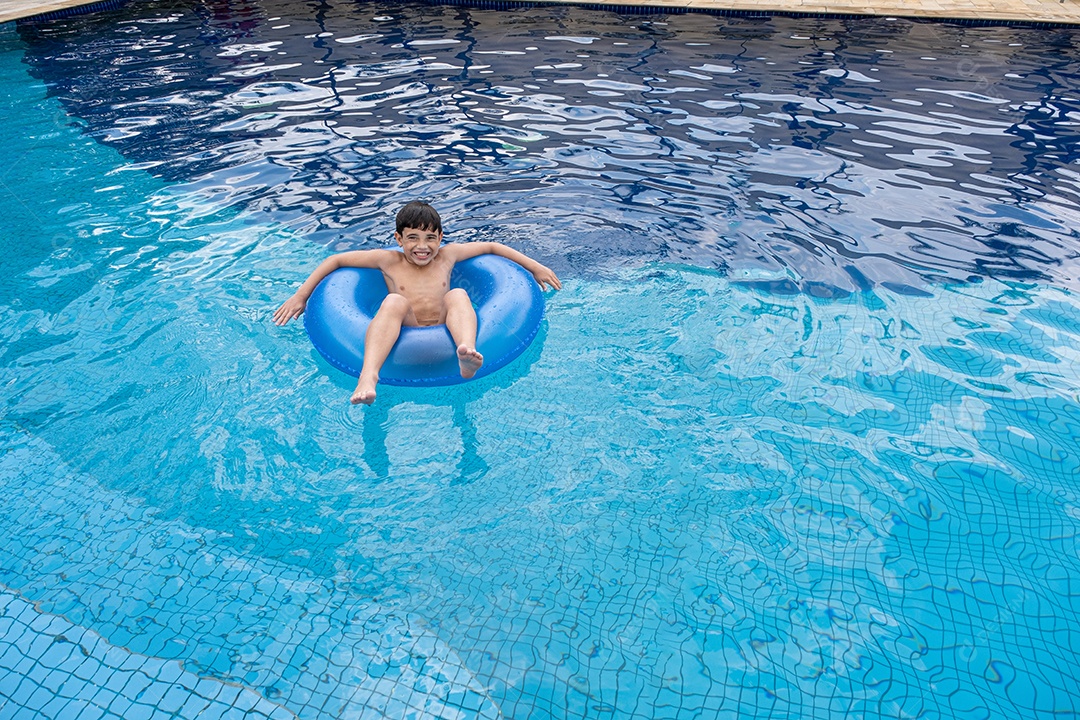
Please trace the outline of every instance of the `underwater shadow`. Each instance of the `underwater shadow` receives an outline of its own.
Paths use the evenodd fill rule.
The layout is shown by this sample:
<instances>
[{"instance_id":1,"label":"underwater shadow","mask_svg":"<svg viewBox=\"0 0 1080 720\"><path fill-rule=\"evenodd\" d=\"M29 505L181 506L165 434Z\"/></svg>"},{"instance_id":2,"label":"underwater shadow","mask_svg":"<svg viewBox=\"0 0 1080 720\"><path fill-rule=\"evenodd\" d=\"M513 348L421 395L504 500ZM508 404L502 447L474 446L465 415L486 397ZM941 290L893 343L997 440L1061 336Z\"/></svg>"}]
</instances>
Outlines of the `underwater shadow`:
<instances>
[{"instance_id":1,"label":"underwater shadow","mask_svg":"<svg viewBox=\"0 0 1080 720\"><path fill-rule=\"evenodd\" d=\"M506 389L528 374L542 354L548 331L548 324L544 319L534 339L522 354L504 367L484 377L454 385L435 387L412 387L379 385L378 398L371 406L359 406L352 411L363 414L362 425L363 459L380 481L390 477L391 464L386 442L393 429L389 411L403 403L411 403L450 410L454 425L460 433L463 451L450 485L468 484L483 476L488 470L487 462L478 453L477 428L468 409L469 404L479 400L492 391ZM331 366L313 347L310 355L326 377L346 395L355 389L355 378Z\"/></svg>"}]
</instances>

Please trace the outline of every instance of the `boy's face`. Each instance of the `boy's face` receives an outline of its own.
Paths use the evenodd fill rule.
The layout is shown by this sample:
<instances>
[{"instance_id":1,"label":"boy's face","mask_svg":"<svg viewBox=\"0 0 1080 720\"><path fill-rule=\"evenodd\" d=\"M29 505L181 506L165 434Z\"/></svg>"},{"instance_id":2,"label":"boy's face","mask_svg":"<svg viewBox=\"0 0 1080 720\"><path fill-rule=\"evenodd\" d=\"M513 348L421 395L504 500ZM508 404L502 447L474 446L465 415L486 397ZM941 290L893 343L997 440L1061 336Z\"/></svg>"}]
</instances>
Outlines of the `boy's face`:
<instances>
[{"instance_id":1,"label":"boy's face","mask_svg":"<svg viewBox=\"0 0 1080 720\"><path fill-rule=\"evenodd\" d=\"M406 227L401 233L395 232L395 239L402 248L407 261L416 266L424 266L431 263L437 255L442 241L442 231L437 231Z\"/></svg>"}]
</instances>

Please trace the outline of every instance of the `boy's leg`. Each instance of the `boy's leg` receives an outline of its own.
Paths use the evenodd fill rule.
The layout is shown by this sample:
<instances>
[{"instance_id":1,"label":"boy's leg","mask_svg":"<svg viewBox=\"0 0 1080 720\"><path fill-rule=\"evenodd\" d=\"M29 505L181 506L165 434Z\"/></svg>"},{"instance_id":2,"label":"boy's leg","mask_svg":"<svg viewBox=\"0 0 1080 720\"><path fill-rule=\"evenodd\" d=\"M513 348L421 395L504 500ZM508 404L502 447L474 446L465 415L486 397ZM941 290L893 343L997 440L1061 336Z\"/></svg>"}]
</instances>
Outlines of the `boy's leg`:
<instances>
[{"instance_id":1,"label":"boy's leg","mask_svg":"<svg viewBox=\"0 0 1080 720\"><path fill-rule=\"evenodd\" d=\"M457 354L462 378L472 378L483 363L483 357L476 349L477 320L475 310L466 291L460 288L456 288L449 291L444 297L444 303L446 310L446 324L457 347Z\"/></svg>"},{"instance_id":2,"label":"boy's leg","mask_svg":"<svg viewBox=\"0 0 1080 720\"><path fill-rule=\"evenodd\" d=\"M376 398L376 386L381 368L399 336L402 325L411 310L410 302L403 296L392 292L384 300L366 332L365 339L363 365L356 389L350 399L353 404L371 404Z\"/></svg>"}]
</instances>

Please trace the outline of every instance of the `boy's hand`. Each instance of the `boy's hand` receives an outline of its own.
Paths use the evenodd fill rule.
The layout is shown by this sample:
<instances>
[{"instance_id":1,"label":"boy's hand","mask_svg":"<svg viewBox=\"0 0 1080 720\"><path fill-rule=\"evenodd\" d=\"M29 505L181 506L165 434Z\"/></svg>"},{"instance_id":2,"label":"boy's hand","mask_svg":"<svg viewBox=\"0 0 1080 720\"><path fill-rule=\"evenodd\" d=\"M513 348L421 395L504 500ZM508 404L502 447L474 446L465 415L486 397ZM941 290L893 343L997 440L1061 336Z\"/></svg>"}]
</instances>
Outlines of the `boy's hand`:
<instances>
[{"instance_id":1,"label":"boy's hand","mask_svg":"<svg viewBox=\"0 0 1080 720\"><path fill-rule=\"evenodd\" d=\"M291 320L299 317L305 311L306 305L306 299L301 297L297 294L285 301L273 314L273 320L276 325L281 326L285 325Z\"/></svg>"},{"instance_id":2,"label":"boy's hand","mask_svg":"<svg viewBox=\"0 0 1080 720\"><path fill-rule=\"evenodd\" d=\"M539 283L542 289L546 289L545 286L549 286L553 289L557 290L561 290L561 283L555 274L550 268L541 265L533 274L534 279Z\"/></svg>"}]
</instances>

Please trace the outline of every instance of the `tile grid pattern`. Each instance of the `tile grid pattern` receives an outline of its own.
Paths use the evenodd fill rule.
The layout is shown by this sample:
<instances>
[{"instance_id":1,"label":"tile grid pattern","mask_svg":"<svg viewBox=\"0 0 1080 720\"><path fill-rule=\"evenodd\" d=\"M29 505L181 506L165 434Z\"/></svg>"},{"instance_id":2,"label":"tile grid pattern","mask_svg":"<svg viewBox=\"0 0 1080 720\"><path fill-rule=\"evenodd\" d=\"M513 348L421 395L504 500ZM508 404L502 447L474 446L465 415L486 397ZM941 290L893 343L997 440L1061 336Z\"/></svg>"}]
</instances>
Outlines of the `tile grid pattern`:
<instances>
[{"instance_id":1,"label":"tile grid pattern","mask_svg":"<svg viewBox=\"0 0 1080 720\"><path fill-rule=\"evenodd\" d=\"M355 718L410 717L419 720L498 720L500 712L452 650L414 617L363 599L340 603L331 583L291 568L262 564L209 545L186 526L156 518L155 513L99 486L94 479L71 471L48 445L20 431L0 427L0 446L10 450L0 457L0 493L10 502L0 517L0 534L9 539L0 549L0 720L115 717L254 718ZM54 703L78 703L71 714L54 714ZM225 637L235 650L227 653L217 644ZM166 708L167 714L145 714L154 708ZM101 636L83 628L90 625L103 630Z\"/></svg>"},{"instance_id":2,"label":"tile grid pattern","mask_svg":"<svg viewBox=\"0 0 1080 720\"><path fill-rule=\"evenodd\" d=\"M81 720L155 720L178 717L198 717L205 720L248 718L252 720L293 720L297 716L251 690L186 671L179 662L141 655L111 644L92 631L75 625L61 617L41 612L7 588L0 587L0 718L77 718Z\"/></svg>"}]
</instances>

